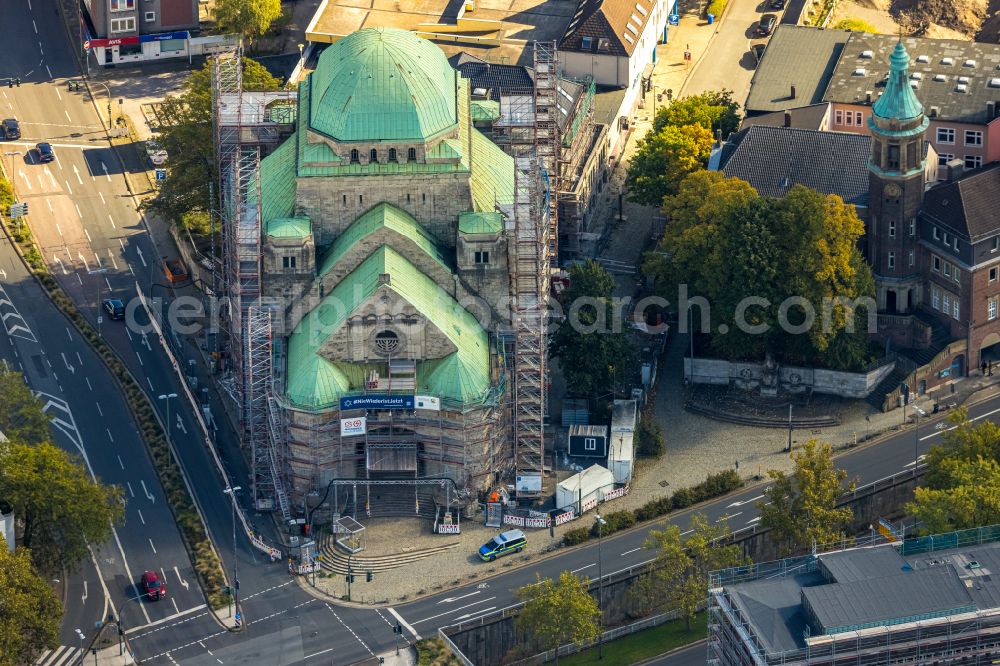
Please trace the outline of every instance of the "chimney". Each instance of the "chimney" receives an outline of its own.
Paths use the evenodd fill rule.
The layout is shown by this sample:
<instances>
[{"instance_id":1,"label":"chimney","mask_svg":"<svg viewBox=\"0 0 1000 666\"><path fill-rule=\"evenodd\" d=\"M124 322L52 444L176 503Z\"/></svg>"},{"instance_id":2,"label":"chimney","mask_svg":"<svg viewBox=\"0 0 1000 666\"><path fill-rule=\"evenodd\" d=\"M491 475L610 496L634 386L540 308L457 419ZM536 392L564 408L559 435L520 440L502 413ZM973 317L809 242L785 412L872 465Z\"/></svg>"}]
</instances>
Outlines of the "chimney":
<instances>
[{"instance_id":1,"label":"chimney","mask_svg":"<svg viewBox=\"0 0 1000 666\"><path fill-rule=\"evenodd\" d=\"M791 128L791 122L792 120L791 115L788 111L784 111L784 121L783 126L787 128Z\"/></svg>"},{"instance_id":2,"label":"chimney","mask_svg":"<svg viewBox=\"0 0 1000 666\"><path fill-rule=\"evenodd\" d=\"M988 101L986 104L987 108L986 115L988 121L994 119L996 116L996 102L992 101Z\"/></svg>"},{"instance_id":3,"label":"chimney","mask_svg":"<svg viewBox=\"0 0 1000 666\"><path fill-rule=\"evenodd\" d=\"M721 128L717 128L715 132L716 144L717 147L721 147L723 145L722 136L722 132Z\"/></svg>"},{"instance_id":4,"label":"chimney","mask_svg":"<svg viewBox=\"0 0 1000 666\"><path fill-rule=\"evenodd\" d=\"M946 178L947 182L955 182L962 176L964 169L964 161L958 157L954 159L950 160L946 163Z\"/></svg>"},{"instance_id":5,"label":"chimney","mask_svg":"<svg viewBox=\"0 0 1000 666\"><path fill-rule=\"evenodd\" d=\"M796 97L796 89L795 85L791 85L790 90L790 99L795 99Z\"/></svg>"}]
</instances>

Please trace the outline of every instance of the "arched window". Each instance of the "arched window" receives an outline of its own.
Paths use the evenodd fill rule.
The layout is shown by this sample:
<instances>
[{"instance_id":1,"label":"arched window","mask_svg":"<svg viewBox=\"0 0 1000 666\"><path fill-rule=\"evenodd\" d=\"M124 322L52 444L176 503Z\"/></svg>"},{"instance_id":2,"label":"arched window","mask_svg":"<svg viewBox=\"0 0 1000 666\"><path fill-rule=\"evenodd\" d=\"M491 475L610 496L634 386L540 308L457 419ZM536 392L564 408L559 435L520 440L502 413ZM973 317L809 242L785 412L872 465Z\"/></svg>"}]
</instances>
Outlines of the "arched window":
<instances>
[{"instance_id":1,"label":"arched window","mask_svg":"<svg viewBox=\"0 0 1000 666\"><path fill-rule=\"evenodd\" d=\"M388 152L388 160L391 162L396 162L397 160L397 152L395 148L390 148Z\"/></svg>"},{"instance_id":2,"label":"arched window","mask_svg":"<svg viewBox=\"0 0 1000 666\"><path fill-rule=\"evenodd\" d=\"M408 149L407 158L408 161L415 161L416 159L416 149L412 147Z\"/></svg>"},{"instance_id":3,"label":"arched window","mask_svg":"<svg viewBox=\"0 0 1000 666\"><path fill-rule=\"evenodd\" d=\"M378 161L378 154L377 149L371 149L370 152L370 163L377 163Z\"/></svg>"},{"instance_id":4,"label":"arched window","mask_svg":"<svg viewBox=\"0 0 1000 666\"><path fill-rule=\"evenodd\" d=\"M358 163L359 161L359 151L356 149L352 149L350 155L350 162L353 163Z\"/></svg>"}]
</instances>

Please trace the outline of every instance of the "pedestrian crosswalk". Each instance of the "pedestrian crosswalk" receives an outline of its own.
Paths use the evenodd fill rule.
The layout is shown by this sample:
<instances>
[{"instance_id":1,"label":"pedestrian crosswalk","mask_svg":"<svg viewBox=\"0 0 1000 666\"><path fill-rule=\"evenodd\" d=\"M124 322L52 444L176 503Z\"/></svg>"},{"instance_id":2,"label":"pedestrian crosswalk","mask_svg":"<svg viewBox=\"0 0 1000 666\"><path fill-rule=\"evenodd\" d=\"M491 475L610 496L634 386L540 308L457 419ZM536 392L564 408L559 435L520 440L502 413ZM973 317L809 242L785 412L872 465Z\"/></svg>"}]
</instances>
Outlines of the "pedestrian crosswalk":
<instances>
[{"instance_id":1,"label":"pedestrian crosswalk","mask_svg":"<svg viewBox=\"0 0 1000 666\"><path fill-rule=\"evenodd\" d=\"M79 646L75 647L62 645L54 650L49 650L42 654L36 662L36 666L72 666L80 663L81 655L81 650Z\"/></svg>"}]
</instances>

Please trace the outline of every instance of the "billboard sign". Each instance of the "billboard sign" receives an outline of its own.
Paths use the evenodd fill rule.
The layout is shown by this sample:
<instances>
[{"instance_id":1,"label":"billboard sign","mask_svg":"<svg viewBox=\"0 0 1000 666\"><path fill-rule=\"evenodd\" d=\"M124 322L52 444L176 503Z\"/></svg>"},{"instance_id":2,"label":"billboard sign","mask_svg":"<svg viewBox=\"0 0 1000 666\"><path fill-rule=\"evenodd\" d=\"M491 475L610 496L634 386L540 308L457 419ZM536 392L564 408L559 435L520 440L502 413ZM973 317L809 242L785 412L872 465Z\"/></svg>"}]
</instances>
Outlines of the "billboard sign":
<instances>
[{"instance_id":1,"label":"billboard sign","mask_svg":"<svg viewBox=\"0 0 1000 666\"><path fill-rule=\"evenodd\" d=\"M440 399L432 396L423 396L417 395L415 398L415 408L418 409L440 411Z\"/></svg>"},{"instance_id":2,"label":"billboard sign","mask_svg":"<svg viewBox=\"0 0 1000 666\"><path fill-rule=\"evenodd\" d=\"M360 395L358 396L345 396L340 398L340 410L361 409L414 409L414 396L410 395Z\"/></svg>"},{"instance_id":3,"label":"billboard sign","mask_svg":"<svg viewBox=\"0 0 1000 666\"><path fill-rule=\"evenodd\" d=\"M366 417L360 417L356 418L340 419L340 432L342 437L347 436L351 436L364 435L366 431Z\"/></svg>"}]
</instances>

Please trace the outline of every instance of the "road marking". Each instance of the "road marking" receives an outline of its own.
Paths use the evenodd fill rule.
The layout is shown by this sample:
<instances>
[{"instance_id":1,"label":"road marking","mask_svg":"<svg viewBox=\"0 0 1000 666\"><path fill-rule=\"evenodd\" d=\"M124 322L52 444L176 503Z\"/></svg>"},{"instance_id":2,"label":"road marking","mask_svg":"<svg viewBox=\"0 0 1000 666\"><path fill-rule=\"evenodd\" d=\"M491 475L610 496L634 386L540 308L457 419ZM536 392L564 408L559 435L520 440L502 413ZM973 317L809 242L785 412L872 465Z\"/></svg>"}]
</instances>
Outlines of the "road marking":
<instances>
[{"instance_id":1,"label":"road marking","mask_svg":"<svg viewBox=\"0 0 1000 666\"><path fill-rule=\"evenodd\" d=\"M481 593L478 590L462 596L456 597L450 597L438 602L438 605L445 603L449 603L463 599Z\"/></svg>"},{"instance_id":2,"label":"road marking","mask_svg":"<svg viewBox=\"0 0 1000 666\"><path fill-rule=\"evenodd\" d=\"M151 393L152 392L155 392L155 390L153 386L149 377L147 375L147 382L150 388Z\"/></svg>"},{"instance_id":3,"label":"road marking","mask_svg":"<svg viewBox=\"0 0 1000 666\"><path fill-rule=\"evenodd\" d=\"M337 614L329 604L324 604L330 611L333 615L354 637L373 657L374 653L360 637L355 633L351 627L344 622Z\"/></svg>"},{"instance_id":4,"label":"road marking","mask_svg":"<svg viewBox=\"0 0 1000 666\"><path fill-rule=\"evenodd\" d=\"M118 270L118 267L114 256L109 249L109 255L112 262L113 266L116 271ZM110 286L109 284L109 288L110 290Z\"/></svg>"},{"instance_id":5,"label":"road marking","mask_svg":"<svg viewBox=\"0 0 1000 666\"><path fill-rule=\"evenodd\" d=\"M690 530L685 531L680 534L680 536L683 536L691 533L695 530L692 529L688 529Z\"/></svg>"},{"instance_id":6,"label":"road marking","mask_svg":"<svg viewBox=\"0 0 1000 666\"><path fill-rule=\"evenodd\" d=\"M83 366L82 357L79 351L77 351L76 354L78 358L78 362L81 367Z\"/></svg>"},{"instance_id":7,"label":"road marking","mask_svg":"<svg viewBox=\"0 0 1000 666\"><path fill-rule=\"evenodd\" d=\"M178 567L175 564L174 570L179 580L181 585L187 590L189 589L189 583L180 575Z\"/></svg>"},{"instance_id":8,"label":"road marking","mask_svg":"<svg viewBox=\"0 0 1000 666\"><path fill-rule=\"evenodd\" d=\"M72 195L73 194L72 189L70 185L68 180L65 181L66 187L70 195Z\"/></svg>"},{"instance_id":9,"label":"road marking","mask_svg":"<svg viewBox=\"0 0 1000 666\"><path fill-rule=\"evenodd\" d=\"M642 549L641 547L637 547L637 548L632 549L625 552L621 553L621 557L638 551Z\"/></svg>"},{"instance_id":10,"label":"road marking","mask_svg":"<svg viewBox=\"0 0 1000 666\"><path fill-rule=\"evenodd\" d=\"M45 200L48 207L50 211L50 213L54 213L54 210L52 206L51 202L47 197Z\"/></svg>"},{"instance_id":11,"label":"road marking","mask_svg":"<svg viewBox=\"0 0 1000 666\"><path fill-rule=\"evenodd\" d=\"M905 468L913 467L916 463L917 465L919 460L921 463L925 458L927 456L923 455L919 455L917 461L911 461L907 463L903 466L905 470Z\"/></svg>"},{"instance_id":12,"label":"road marking","mask_svg":"<svg viewBox=\"0 0 1000 666\"><path fill-rule=\"evenodd\" d=\"M125 247L122 238L118 238L119 242L122 249L123 253L125 252ZM110 213L109 215L109 220L110 218Z\"/></svg>"},{"instance_id":13,"label":"road marking","mask_svg":"<svg viewBox=\"0 0 1000 666\"><path fill-rule=\"evenodd\" d=\"M110 284L109 279L105 274L104 280L105 278L106 285L109 291L109 292L114 290ZM100 261L98 258L98 262L100 263ZM96 253L95 251L95 255L96 257Z\"/></svg>"},{"instance_id":14,"label":"road marking","mask_svg":"<svg viewBox=\"0 0 1000 666\"><path fill-rule=\"evenodd\" d=\"M106 430L107 435L108 433L109 440L113 443L114 443L114 439L109 429L107 427Z\"/></svg>"},{"instance_id":15,"label":"road marking","mask_svg":"<svg viewBox=\"0 0 1000 666\"><path fill-rule=\"evenodd\" d=\"M137 247L137 252L141 262L144 268L148 266L142 252L140 248Z\"/></svg>"},{"instance_id":16,"label":"road marking","mask_svg":"<svg viewBox=\"0 0 1000 666\"><path fill-rule=\"evenodd\" d=\"M150 537L149 540L148 538L151 547L154 553L155 555L157 551L156 550Z\"/></svg>"},{"instance_id":17,"label":"road marking","mask_svg":"<svg viewBox=\"0 0 1000 666\"><path fill-rule=\"evenodd\" d=\"M98 193L101 200L102 201L102 205L106 205L106 203L102 192L99 191ZM109 216L110 218L110 213Z\"/></svg>"},{"instance_id":18,"label":"road marking","mask_svg":"<svg viewBox=\"0 0 1000 666\"><path fill-rule=\"evenodd\" d=\"M83 185L82 179L77 167L74 163L73 167L73 171L76 176L79 185ZM82 213L80 213L79 205L76 205L77 212L82 218Z\"/></svg>"},{"instance_id":19,"label":"road marking","mask_svg":"<svg viewBox=\"0 0 1000 666\"><path fill-rule=\"evenodd\" d=\"M747 521L748 526L749 525L755 523L761 520L762 519L759 516Z\"/></svg>"},{"instance_id":20,"label":"road marking","mask_svg":"<svg viewBox=\"0 0 1000 666\"><path fill-rule=\"evenodd\" d=\"M61 102L62 100L61 95L58 87L55 87L56 95L57 93L57 97ZM50 80L52 77L51 71L48 66L46 64L46 68L49 73Z\"/></svg>"},{"instance_id":21,"label":"road marking","mask_svg":"<svg viewBox=\"0 0 1000 666\"><path fill-rule=\"evenodd\" d=\"M175 613L179 613L179 609L177 605L176 601L171 595L171 601L175 611Z\"/></svg>"},{"instance_id":22,"label":"road marking","mask_svg":"<svg viewBox=\"0 0 1000 666\"><path fill-rule=\"evenodd\" d=\"M128 327L127 326L125 330L128 337L131 343L132 340L132 337L130 332L129 331Z\"/></svg>"},{"instance_id":23,"label":"road marking","mask_svg":"<svg viewBox=\"0 0 1000 666\"><path fill-rule=\"evenodd\" d=\"M56 229L60 236L62 236L64 235L62 229L61 231L61 227L57 222L56 225Z\"/></svg>"},{"instance_id":24,"label":"road marking","mask_svg":"<svg viewBox=\"0 0 1000 666\"><path fill-rule=\"evenodd\" d=\"M747 500L739 501L730 504L725 508L739 507L749 503L754 502L765 497L766 495L762 494Z\"/></svg>"},{"instance_id":25,"label":"road marking","mask_svg":"<svg viewBox=\"0 0 1000 666\"><path fill-rule=\"evenodd\" d=\"M718 523L722 522L735 517L742 514L744 512L737 512L732 514L725 514L714 522Z\"/></svg>"},{"instance_id":26,"label":"road marking","mask_svg":"<svg viewBox=\"0 0 1000 666\"><path fill-rule=\"evenodd\" d=\"M120 466L123 471L124 469L124 465L120 457L121 456L116 456L118 460Z\"/></svg>"},{"instance_id":27,"label":"road marking","mask_svg":"<svg viewBox=\"0 0 1000 666\"><path fill-rule=\"evenodd\" d=\"M69 114L68 112L69 111L64 109L64 112L66 116L68 121L72 124L72 119Z\"/></svg>"},{"instance_id":28,"label":"road marking","mask_svg":"<svg viewBox=\"0 0 1000 666\"><path fill-rule=\"evenodd\" d=\"M69 364L65 354L65 352L61 352L61 356L65 366L67 370L68 370L73 374L75 374L75 368Z\"/></svg>"},{"instance_id":29,"label":"road marking","mask_svg":"<svg viewBox=\"0 0 1000 666\"><path fill-rule=\"evenodd\" d=\"M89 377L85 378L85 379L88 386L89 390L93 391L93 388L89 380Z\"/></svg>"},{"instance_id":30,"label":"road marking","mask_svg":"<svg viewBox=\"0 0 1000 666\"><path fill-rule=\"evenodd\" d=\"M147 498L150 502L155 504L155 497L148 490L145 485L144 480L140 480L140 483Z\"/></svg>"},{"instance_id":31,"label":"road marking","mask_svg":"<svg viewBox=\"0 0 1000 666\"><path fill-rule=\"evenodd\" d=\"M483 599L458 608L452 609L448 611L416 621L412 623L414 625L432 620L473 606L494 600L498 597L493 596L489 598Z\"/></svg>"},{"instance_id":32,"label":"road marking","mask_svg":"<svg viewBox=\"0 0 1000 666\"><path fill-rule=\"evenodd\" d=\"M129 492L131 497L134 498L135 496L134 492L130 484L130 481L126 481Z\"/></svg>"},{"instance_id":33,"label":"road marking","mask_svg":"<svg viewBox=\"0 0 1000 666\"><path fill-rule=\"evenodd\" d=\"M88 596L88 581L84 580L83 582L84 586L84 590L82 596L82 601L85 605L86 600Z\"/></svg>"},{"instance_id":34,"label":"road marking","mask_svg":"<svg viewBox=\"0 0 1000 666\"><path fill-rule=\"evenodd\" d=\"M107 169L106 165L102 160L101 165L102 169L106 177L108 182L111 182L111 179Z\"/></svg>"},{"instance_id":35,"label":"road marking","mask_svg":"<svg viewBox=\"0 0 1000 666\"><path fill-rule=\"evenodd\" d=\"M181 430L186 436L187 433L186 428L184 427L182 419L180 414L177 414L177 428Z\"/></svg>"},{"instance_id":36,"label":"road marking","mask_svg":"<svg viewBox=\"0 0 1000 666\"><path fill-rule=\"evenodd\" d=\"M84 230L86 235L88 239L88 242L92 244L93 242L88 230L85 228ZM98 257L97 261L99 266L100 266L100 260ZM95 255L96 257L96 253L95 251Z\"/></svg>"},{"instance_id":37,"label":"road marking","mask_svg":"<svg viewBox=\"0 0 1000 666\"><path fill-rule=\"evenodd\" d=\"M305 660L318 656L325 654L334 650L334 648L329 648L303 657L303 660Z\"/></svg>"},{"instance_id":38,"label":"road marking","mask_svg":"<svg viewBox=\"0 0 1000 666\"><path fill-rule=\"evenodd\" d=\"M456 621L466 620L467 619L483 617L496 609L496 605L483 610L472 613L466 614L462 616L455 618Z\"/></svg>"},{"instance_id":39,"label":"road marking","mask_svg":"<svg viewBox=\"0 0 1000 666\"><path fill-rule=\"evenodd\" d=\"M174 615L168 616L144 625L133 627L125 631L126 636L135 632L159 626L189 614L207 608L206 603L201 605L189 608ZM166 629L207 615L207 612L186 619L161 628ZM149 631L131 638L134 640L150 634L161 629Z\"/></svg>"},{"instance_id":40,"label":"road marking","mask_svg":"<svg viewBox=\"0 0 1000 666\"><path fill-rule=\"evenodd\" d=\"M137 351L136 350L136 355L138 359L141 366L143 366L144 365L142 360L141 357Z\"/></svg>"},{"instance_id":41,"label":"road marking","mask_svg":"<svg viewBox=\"0 0 1000 666\"><path fill-rule=\"evenodd\" d=\"M590 567L596 566L595 562L587 565L571 571L571 573L576 573Z\"/></svg>"},{"instance_id":42,"label":"road marking","mask_svg":"<svg viewBox=\"0 0 1000 666\"><path fill-rule=\"evenodd\" d=\"M96 406L100 416L103 417L103 411L99 403L95 403L95 407Z\"/></svg>"},{"instance_id":43,"label":"road marking","mask_svg":"<svg viewBox=\"0 0 1000 666\"><path fill-rule=\"evenodd\" d=\"M38 34L38 30L37 25L34 19L32 19L32 22L35 34Z\"/></svg>"},{"instance_id":44,"label":"road marking","mask_svg":"<svg viewBox=\"0 0 1000 666\"><path fill-rule=\"evenodd\" d=\"M132 268L130 263L128 262L126 262L127 265L132 276L135 276L134 270Z\"/></svg>"},{"instance_id":45,"label":"road marking","mask_svg":"<svg viewBox=\"0 0 1000 666\"><path fill-rule=\"evenodd\" d=\"M137 512L142 523L144 525L146 524L143 516L141 512L141 509L137 509Z\"/></svg>"},{"instance_id":46,"label":"road marking","mask_svg":"<svg viewBox=\"0 0 1000 666\"><path fill-rule=\"evenodd\" d=\"M44 55L44 51L43 48L42 43L40 40L38 43L41 55L45 56ZM68 114L67 112L67 116L68 118Z\"/></svg>"}]
</instances>

